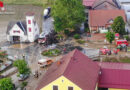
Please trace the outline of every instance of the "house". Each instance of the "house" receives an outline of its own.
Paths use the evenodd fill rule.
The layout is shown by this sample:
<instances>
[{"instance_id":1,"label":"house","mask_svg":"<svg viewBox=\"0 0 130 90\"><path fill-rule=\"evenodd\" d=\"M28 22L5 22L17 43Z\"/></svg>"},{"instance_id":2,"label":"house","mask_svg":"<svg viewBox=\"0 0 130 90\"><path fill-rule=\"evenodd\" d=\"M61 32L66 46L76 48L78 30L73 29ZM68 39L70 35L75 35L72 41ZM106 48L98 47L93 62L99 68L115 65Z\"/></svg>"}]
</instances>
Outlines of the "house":
<instances>
[{"instance_id":1,"label":"house","mask_svg":"<svg viewBox=\"0 0 130 90\"><path fill-rule=\"evenodd\" d=\"M103 33L108 31L108 29L111 29L111 24L112 24L114 19L118 16L122 16L125 22L126 22L126 18L124 10L90 10L89 13L89 20L88 18L89 22L88 20L90 31L93 32L98 32Z\"/></svg>"},{"instance_id":2,"label":"house","mask_svg":"<svg viewBox=\"0 0 130 90\"><path fill-rule=\"evenodd\" d=\"M97 63L100 64L101 68L101 73L99 77L99 82L98 87L103 88L107 88L103 90L130 90L130 76L129 78L130 74L130 64L124 63L114 63L104 62L102 63Z\"/></svg>"},{"instance_id":3,"label":"house","mask_svg":"<svg viewBox=\"0 0 130 90\"><path fill-rule=\"evenodd\" d=\"M97 10L103 10L101 9L105 10L114 9L119 9L117 5L116 6L115 2L112 1L114 0L97 0L93 3L92 8L92 9Z\"/></svg>"},{"instance_id":4,"label":"house","mask_svg":"<svg viewBox=\"0 0 130 90\"><path fill-rule=\"evenodd\" d=\"M93 4L96 0L83 0L83 5L87 8L91 9Z\"/></svg>"},{"instance_id":5,"label":"house","mask_svg":"<svg viewBox=\"0 0 130 90\"><path fill-rule=\"evenodd\" d=\"M79 51L77 50L75 50L71 52L64 56L63 57L60 61L55 62L49 69L43 77L37 87L36 90L95 90L96 88L100 69L98 65L86 56Z\"/></svg>"},{"instance_id":6,"label":"house","mask_svg":"<svg viewBox=\"0 0 130 90\"><path fill-rule=\"evenodd\" d=\"M39 36L39 29L34 17L34 13L27 13L26 16L26 21L11 21L8 25L6 35L7 33L7 39L8 41L13 43L20 42L34 42Z\"/></svg>"},{"instance_id":7,"label":"house","mask_svg":"<svg viewBox=\"0 0 130 90\"><path fill-rule=\"evenodd\" d=\"M130 64L125 63L121 63L103 62L95 62L90 59L79 51L77 50L75 50L71 52L64 56L63 57L60 61L55 62L48 70L42 78L37 87L36 90L130 90Z\"/></svg>"}]
</instances>

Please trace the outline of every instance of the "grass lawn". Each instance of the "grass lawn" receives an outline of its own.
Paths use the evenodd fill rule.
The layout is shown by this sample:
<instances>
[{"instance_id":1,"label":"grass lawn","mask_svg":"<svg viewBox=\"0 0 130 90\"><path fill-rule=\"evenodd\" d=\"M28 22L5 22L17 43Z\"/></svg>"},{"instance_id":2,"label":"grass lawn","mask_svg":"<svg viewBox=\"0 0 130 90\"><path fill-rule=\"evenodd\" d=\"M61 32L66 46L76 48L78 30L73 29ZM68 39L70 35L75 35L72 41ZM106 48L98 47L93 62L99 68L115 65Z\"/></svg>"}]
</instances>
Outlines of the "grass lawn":
<instances>
[{"instance_id":1,"label":"grass lawn","mask_svg":"<svg viewBox=\"0 0 130 90\"><path fill-rule=\"evenodd\" d=\"M6 4L26 4L39 5L40 6L41 5L45 5L49 3L47 2L51 0L0 0L2 1Z\"/></svg>"},{"instance_id":2,"label":"grass lawn","mask_svg":"<svg viewBox=\"0 0 130 90\"><path fill-rule=\"evenodd\" d=\"M114 57L112 58L107 57L107 59L106 57L104 61L107 62L117 62L126 63L130 63L130 57L121 57L118 59Z\"/></svg>"}]
</instances>

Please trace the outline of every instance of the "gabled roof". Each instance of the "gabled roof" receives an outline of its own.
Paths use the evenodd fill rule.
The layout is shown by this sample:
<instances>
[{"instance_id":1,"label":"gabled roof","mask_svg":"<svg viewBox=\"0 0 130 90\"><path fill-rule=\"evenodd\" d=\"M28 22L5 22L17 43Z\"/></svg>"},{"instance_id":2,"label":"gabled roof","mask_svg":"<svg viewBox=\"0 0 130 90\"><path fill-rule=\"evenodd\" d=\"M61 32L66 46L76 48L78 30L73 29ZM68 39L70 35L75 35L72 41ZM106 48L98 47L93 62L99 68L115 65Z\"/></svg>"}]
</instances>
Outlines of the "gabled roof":
<instances>
[{"instance_id":1,"label":"gabled roof","mask_svg":"<svg viewBox=\"0 0 130 90\"><path fill-rule=\"evenodd\" d=\"M117 5L113 2L113 0L96 0L93 4L92 7L94 9L99 6L103 4L104 4L104 6L108 6L106 7L107 9L113 9L114 6L115 8L118 8ZM113 7L112 6L113 6Z\"/></svg>"},{"instance_id":2,"label":"gabled roof","mask_svg":"<svg viewBox=\"0 0 130 90\"><path fill-rule=\"evenodd\" d=\"M117 16L122 16L125 22L126 22L126 20L125 11L123 10L90 10L89 13L89 24L91 27L94 26L107 26L105 25L109 23L107 22L112 19L114 20Z\"/></svg>"},{"instance_id":3,"label":"gabled roof","mask_svg":"<svg viewBox=\"0 0 130 90\"><path fill-rule=\"evenodd\" d=\"M64 56L63 57L60 61L60 65L59 63L58 65L56 61L49 69L43 77L40 82L36 90L39 90L47 85L58 78L63 75L64 76L68 79L70 80L77 85L83 90L95 90L96 86L96 85L98 78L99 69L100 69L98 65L82 53L80 51L76 50L73 51Z\"/></svg>"},{"instance_id":4,"label":"gabled roof","mask_svg":"<svg viewBox=\"0 0 130 90\"><path fill-rule=\"evenodd\" d=\"M83 5L88 7L92 7L92 6L95 1L96 0L83 0Z\"/></svg>"},{"instance_id":5,"label":"gabled roof","mask_svg":"<svg viewBox=\"0 0 130 90\"><path fill-rule=\"evenodd\" d=\"M23 31L26 36L27 34L27 30L26 21L12 21L10 22L9 23L7 27L7 32L5 33L9 34L9 32L13 27L16 23L22 31Z\"/></svg>"},{"instance_id":6,"label":"gabled roof","mask_svg":"<svg viewBox=\"0 0 130 90\"><path fill-rule=\"evenodd\" d=\"M101 65L101 74L99 78L99 87L110 88L117 88L126 89L130 89L130 64L122 63L110 63L105 62L101 63L103 64L97 63Z\"/></svg>"}]
</instances>

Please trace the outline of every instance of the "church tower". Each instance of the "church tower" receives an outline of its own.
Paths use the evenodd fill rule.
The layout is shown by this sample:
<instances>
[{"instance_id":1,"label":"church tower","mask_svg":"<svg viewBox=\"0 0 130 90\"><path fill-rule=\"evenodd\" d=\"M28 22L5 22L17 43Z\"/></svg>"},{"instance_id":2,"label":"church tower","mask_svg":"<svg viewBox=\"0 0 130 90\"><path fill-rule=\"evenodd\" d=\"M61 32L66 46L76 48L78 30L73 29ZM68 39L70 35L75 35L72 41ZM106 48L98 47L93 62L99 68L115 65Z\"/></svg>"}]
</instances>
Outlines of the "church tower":
<instances>
[{"instance_id":1,"label":"church tower","mask_svg":"<svg viewBox=\"0 0 130 90\"><path fill-rule=\"evenodd\" d=\"M34 13L27 13L26 16L26 21L27 29L27 33L28 41L30 42L34 42L35 38L34 34L35 32L34 33L35 29L35 26Z\"/></svg>"}]
</instances>

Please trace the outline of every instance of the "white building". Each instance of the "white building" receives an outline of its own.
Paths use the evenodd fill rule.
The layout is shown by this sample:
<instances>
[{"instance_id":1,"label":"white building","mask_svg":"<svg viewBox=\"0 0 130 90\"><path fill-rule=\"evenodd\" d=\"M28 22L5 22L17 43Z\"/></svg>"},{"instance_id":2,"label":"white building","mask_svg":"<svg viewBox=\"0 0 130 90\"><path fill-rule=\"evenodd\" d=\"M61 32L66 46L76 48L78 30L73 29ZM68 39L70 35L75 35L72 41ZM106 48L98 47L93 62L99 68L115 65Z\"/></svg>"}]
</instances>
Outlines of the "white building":
<instances>
[{"instance_id":1,"label":"white building","mask_svg":"<svg viewBox=\"0 0 130 90\"><path fill-rule=\"evenodd\" d=\"M12 21L8 24L7 31L7 40L10 42L34 42L39 36L39 29L34 17L34 13L28 13L26 16L26 21L20 21L16 22Z\"/></svg>"}]
</instances>

